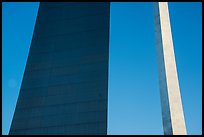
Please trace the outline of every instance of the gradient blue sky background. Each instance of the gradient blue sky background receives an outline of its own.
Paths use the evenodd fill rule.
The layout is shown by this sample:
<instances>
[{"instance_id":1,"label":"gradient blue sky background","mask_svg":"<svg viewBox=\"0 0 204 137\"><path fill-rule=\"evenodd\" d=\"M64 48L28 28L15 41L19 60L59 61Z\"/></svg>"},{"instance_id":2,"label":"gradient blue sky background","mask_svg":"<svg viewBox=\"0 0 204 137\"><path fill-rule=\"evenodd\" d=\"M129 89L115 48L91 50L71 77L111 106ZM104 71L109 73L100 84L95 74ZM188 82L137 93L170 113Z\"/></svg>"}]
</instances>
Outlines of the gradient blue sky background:
<instances>
[{"instance_id":1,"label":"gradient blue sky background","mask_svg":"<svg viewBox=\"0 0 204 137\"><path fill-rule=\"evenodd\" d=\"M110 34L109 63L109 84L108 117L108 134L163 134L160 100L156 57L153 10L153 2L144 3L140 2L115 2L111 4ZM195 2L170 2L169 7L171 26L179 81L186 124L188 134L202 134L202 2ZM3 2L2 7L2 55L2 80L2 134L8 134L13 116L21 84L33 33L39 2L19 3Z\"/></svg>"}]
</instances>

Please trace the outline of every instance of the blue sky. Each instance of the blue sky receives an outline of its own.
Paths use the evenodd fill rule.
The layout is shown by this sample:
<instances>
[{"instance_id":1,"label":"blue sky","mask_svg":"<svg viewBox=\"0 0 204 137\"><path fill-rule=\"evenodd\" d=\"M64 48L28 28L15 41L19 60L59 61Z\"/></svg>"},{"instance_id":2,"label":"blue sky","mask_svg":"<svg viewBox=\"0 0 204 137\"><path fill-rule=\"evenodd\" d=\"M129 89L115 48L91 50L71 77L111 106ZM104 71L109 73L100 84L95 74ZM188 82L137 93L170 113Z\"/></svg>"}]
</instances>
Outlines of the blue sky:
<instances>
[{"instance_id":1,"label":"blue sky","mask_svg":"<svg viewBox=\"0 0 204 137\"><path fill-rule=\"evenodd\" d=\"M153 2L143 2L115 2L111 3L110 36L109 59L109 68L108 125L108 134L163 134L160 99L156 55L153 10ZM178 74L184 113L186 124L188 134L202 134L202 45L202 2L170 2L169 7L171 26ZM2 134L8 134L15 108L21 84L30 46L39 4L31 2L27 3L20 3L4 2L2 6L2 62Z\"/></svg>"}]
</instances>

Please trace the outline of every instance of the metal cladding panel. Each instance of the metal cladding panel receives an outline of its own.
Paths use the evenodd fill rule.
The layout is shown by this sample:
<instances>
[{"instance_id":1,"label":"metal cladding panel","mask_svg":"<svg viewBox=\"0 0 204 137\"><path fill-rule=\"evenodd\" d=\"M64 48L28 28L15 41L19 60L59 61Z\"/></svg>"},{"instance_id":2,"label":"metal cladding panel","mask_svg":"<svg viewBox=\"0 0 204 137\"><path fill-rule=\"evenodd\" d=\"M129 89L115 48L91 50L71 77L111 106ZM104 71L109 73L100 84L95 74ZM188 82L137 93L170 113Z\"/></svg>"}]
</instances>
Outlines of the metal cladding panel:
<instances>
[{"instance_id":1,"label":"metal cladding panel","mask_svg":"<svg viewBox=\"0 0 204 137\"><path fill-rule=\"evenodd\" d=\"M109 47L109 32L110 10L110 2L104 2L41 2L39 9L32 41L21 88L10 131L10 134L95 134L107 134L107 118L108 84L108 69Z\"/></svg>"}]
</instances>

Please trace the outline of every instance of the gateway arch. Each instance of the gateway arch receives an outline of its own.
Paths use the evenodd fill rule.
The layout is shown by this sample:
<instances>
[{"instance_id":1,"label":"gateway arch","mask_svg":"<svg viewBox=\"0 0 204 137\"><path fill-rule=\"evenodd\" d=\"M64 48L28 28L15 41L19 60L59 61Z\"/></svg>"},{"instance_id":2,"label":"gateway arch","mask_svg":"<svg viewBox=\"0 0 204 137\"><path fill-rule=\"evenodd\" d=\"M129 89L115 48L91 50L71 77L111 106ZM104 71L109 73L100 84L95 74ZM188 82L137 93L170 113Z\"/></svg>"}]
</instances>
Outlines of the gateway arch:
<instances>
[{"instance_id":1,"label":"gateway arch","mask_svg":"<svg viewBox=\"0 0 204 137\"><path fill-rule=\"evenodd\" d=\"M110 2L41 2L38 13L29 54L17 103L9 134L78 134L87 134L91 135L96 134L107 134L107 115L108 93L108 68L109 48ZM157 55L162 115L164 134L168 135L177 134L186 134L186 130L179 87L172 38L167 2L154 2L154 11L156 43Z\"/></svg>"}]
</instances>

